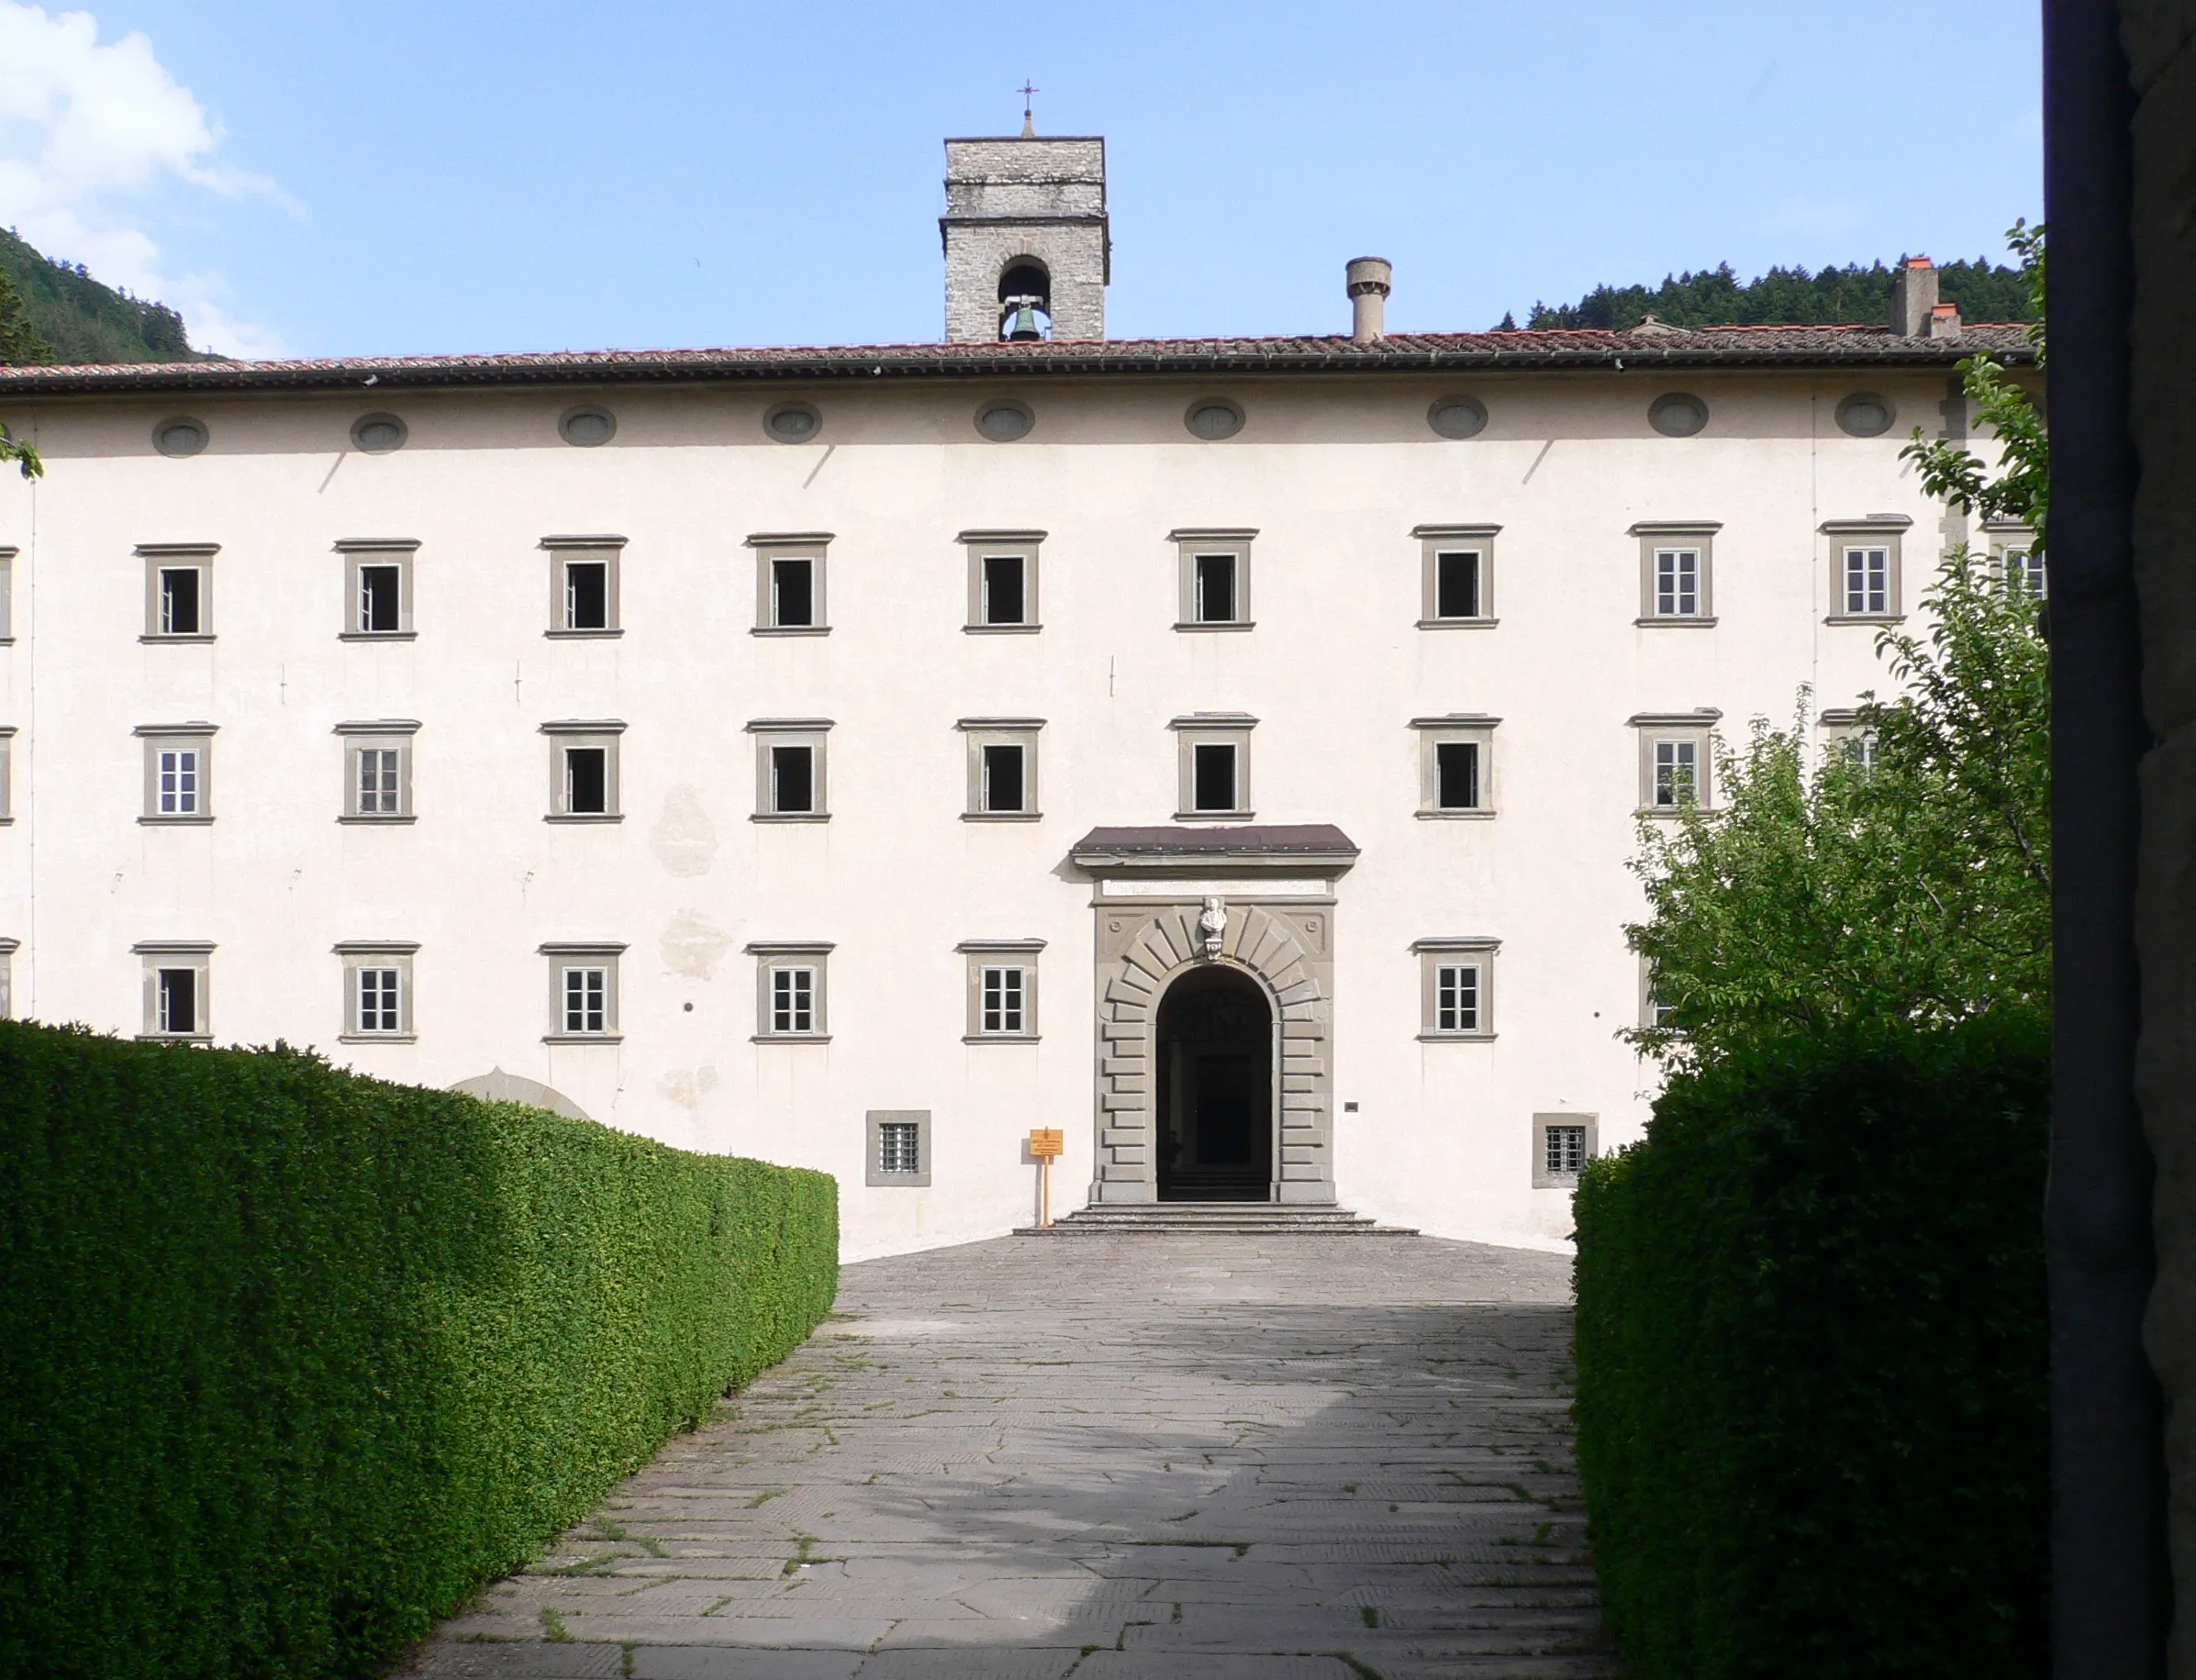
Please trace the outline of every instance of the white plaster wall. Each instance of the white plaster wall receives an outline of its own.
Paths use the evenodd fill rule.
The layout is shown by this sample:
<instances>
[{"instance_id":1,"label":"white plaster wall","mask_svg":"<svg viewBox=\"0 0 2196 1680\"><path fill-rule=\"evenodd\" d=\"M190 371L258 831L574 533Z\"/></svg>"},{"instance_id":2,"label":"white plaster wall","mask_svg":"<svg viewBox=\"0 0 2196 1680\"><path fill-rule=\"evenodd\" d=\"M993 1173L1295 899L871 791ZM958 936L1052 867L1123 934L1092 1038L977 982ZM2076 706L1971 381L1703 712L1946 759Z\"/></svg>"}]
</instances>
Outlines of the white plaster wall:
<instances>
[{"instance_id":1,"label":"white plaster wall","mask_svg":"<svg viewBox=\"0 0 2196 1680\"><path fill-rule=\"evenodd\" d=\"M16 545L16 644L0 650L0 724L17 724L15 823L0 831L0 936L14 936L17 1011L131 1033L141 1014L138 940L213 940L212 1029L221 1041L312 1043L364 1072L440 1086L499 1066L561 1089L596 1118L680 1145L819 1167L839 1176L849 1256L990 1235L1031 1218L1035 1186L1020 1140L1035 1124L1065 1129L1054 1190L1087 1184L1092 1143L1092 895L1064 855L1091 826L1171 820L1178 713L1250 711L1257 820L1338 823L1364 851L1336 908L1336 1073L1335 1180L1345 1205L1448 1236L1555 1245L1570 1230L1567 1194L1529 1187L1532 1114L1595 1111L1604 1149L1638 1136L1655 1075L1612 1036L1636 1018L1639 973L1620 929L1634 915L1635 712L1721 707L1731 738L1756 713L1789 721L1802 682L1829 707L1887 683L1867 627L1829 626L1828 518L1908 514L1907 601L1931 572L1938 517L1896 457L1909 427L1939 428L1943 376L1544 374L1471 383L1493 417L1474 440L1438 439L1422 417L1451 381L1015 385L1039 419L1026 441L996 446L972 429L976 387L618 390L17 403L1 418L47 453L45 481L0 484L0 543ZM1493 1042L1420 1044L1416 938L1454 933L1501 938ZM1042 823L963 824L964 715L1043 717ZM1640 629L1636 520L1717 519L1714 629ZM1416 715L1498 714L1495 821L1420 822ZM1042 635L965 636L964 528L1042 528ZM753 824L750 718L830 717L830 823ZM1043 938L1041 1043L965 1046L963 940ZM1498 522L1495 629L1421 631L1419 523ZM1251 633L1177 633L1175 527L1255 526ZM831 530L829 637L754 638L752 531ZM622 532L622 640L547 640L548 533ZM545 824L550 718L622 718L622 825ZM341 720L418 718L411 827L341 827ZM829 1045L756 1044L752 940L830 940ZM416 939L416 1044L342 1045L340 940ZM623 940L621 1044L549 1046L546 940ZM416 642L340 642L345 538L416 539ZM140 827L141 723L216 722L211 827ZM216 540L213 644L142 646L143 542ZM864 1112L931 1109L935 1177L921 1191L863 1186ZM1710 400L1708 432L1669 440L1647 428L1646 403L1678 384ZM1891 435L1856 441L1831 421L1837 399L1866 386L1897 400ZM1248 411L1238 439L1199 443L1180 424L1190 398L1219 390ZM583 396L617 410L616 440L591 451L558 441L555 417ZM176 462L151 452L151 423L186 407L213 428L206 454ZM347 426L369 407L402 413L411 441L394 456L348 451ZM763 410L799 394L826 417L813 445L770 442Z\"/></svg>"}]
</instances>

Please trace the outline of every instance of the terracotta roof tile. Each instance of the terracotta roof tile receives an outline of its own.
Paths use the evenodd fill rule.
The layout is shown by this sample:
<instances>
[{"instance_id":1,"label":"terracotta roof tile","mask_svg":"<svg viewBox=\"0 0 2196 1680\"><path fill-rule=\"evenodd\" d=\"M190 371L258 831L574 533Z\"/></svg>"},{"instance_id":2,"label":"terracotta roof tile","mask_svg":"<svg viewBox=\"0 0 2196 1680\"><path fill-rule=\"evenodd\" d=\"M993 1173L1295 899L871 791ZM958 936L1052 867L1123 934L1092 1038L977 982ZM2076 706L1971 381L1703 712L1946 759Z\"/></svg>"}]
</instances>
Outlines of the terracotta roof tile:
<instances>
[{"instance_id":1,"label":"terracotta roof tile","mask_svg":"<svg viewBox=\"0 0 2196 1680\"><path fill-rule=\"evenodd\" d=\"M2012 364L2034 363L2034 347L2018 326L1972 325L1955 339L1904 338L1878 328L1828 326L1744 327L1635 333L1590 329L1393 335L1369 345L1343 337L1281 337L539 352L523 354L0 368L0 400L39 395L355 388L367 384L392 390L452 386L582 385L764 381L777 383L892 378L1243 375L1555 370L1609 366L1687 368L1908 366L1948 368L1965 356L1986 351Z\"/></svg>"}]
</instances>

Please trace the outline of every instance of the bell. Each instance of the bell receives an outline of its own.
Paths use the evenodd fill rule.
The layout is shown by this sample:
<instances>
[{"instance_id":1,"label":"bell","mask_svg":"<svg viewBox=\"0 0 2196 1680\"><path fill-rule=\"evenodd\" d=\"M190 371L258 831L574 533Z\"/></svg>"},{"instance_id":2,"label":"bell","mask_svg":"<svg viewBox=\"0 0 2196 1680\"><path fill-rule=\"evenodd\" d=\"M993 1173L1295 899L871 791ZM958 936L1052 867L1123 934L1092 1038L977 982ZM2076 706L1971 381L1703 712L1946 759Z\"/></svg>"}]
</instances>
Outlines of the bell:
<instances>
[{"instance_id":1,"label":"bell","mask_svg":"<svg viewBox=\"0 0 2196 1680\"><path fill-rule=\"evenodd\" d=\"M1012 327L1007 336L1008 340L1015 342L1040 341L1042 336L1036 325L1033 310L1029 300L1022 299L1014 317Z\"/></svg>"}]
</instances>

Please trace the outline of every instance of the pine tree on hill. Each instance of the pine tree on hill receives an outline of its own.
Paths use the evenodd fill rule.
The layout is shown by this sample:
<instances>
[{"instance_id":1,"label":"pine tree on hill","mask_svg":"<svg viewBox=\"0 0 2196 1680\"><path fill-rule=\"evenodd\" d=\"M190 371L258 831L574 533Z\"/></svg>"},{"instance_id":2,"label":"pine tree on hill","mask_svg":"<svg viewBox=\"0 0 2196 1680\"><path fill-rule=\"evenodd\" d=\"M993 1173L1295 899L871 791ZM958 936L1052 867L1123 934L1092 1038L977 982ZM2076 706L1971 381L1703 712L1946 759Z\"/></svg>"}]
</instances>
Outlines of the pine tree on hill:
<instances>
[{"instance_id":1,"label":"pine tree on hill","mask_svg":"<svg viewBox=\"0 0 2196 1680\"><path fill-rule=\"evenodd\" d=\"M0 231L0 274L17 296L30 329L45 350L35 357L0 350L0 360L72 363L174 362L216 359L192 348L181 316L162 304L139 299L97 282L83 266L48 258L11 231Z\"/></svg>"},{"instance_id":2,"label":"pine tree on hill","mask_svg":"<svg viewBox=\"0 0 2196 1680\"><path fill-rule=\"evenodd\" d=\"M1752 282L1741 282L1730 264L1667 277L1659 287L1600 285L1573 305L1534 304L1525 325L1533 329L1585 328L1627 330L1648 312L1673 327L1823 324L1882 325L1889 317L1892 272L1879 261L1868 266L1773 268ZM1956 305L1967 322L2027 322L2034 312L2020 272L1982 259L1939 266L1940 297Z\"/></svg>"},{"instance_id":3,"label":"pine tree on hill","mask_svg":"<svg viewBox=\"0 0 2196 1680\"><path fill-rule=\"evenodd\" d=\"M0 365L23 365L51 362L53 352L33 328L24 300L6 269L0 267Z\"/></svg>"}]
</instances>

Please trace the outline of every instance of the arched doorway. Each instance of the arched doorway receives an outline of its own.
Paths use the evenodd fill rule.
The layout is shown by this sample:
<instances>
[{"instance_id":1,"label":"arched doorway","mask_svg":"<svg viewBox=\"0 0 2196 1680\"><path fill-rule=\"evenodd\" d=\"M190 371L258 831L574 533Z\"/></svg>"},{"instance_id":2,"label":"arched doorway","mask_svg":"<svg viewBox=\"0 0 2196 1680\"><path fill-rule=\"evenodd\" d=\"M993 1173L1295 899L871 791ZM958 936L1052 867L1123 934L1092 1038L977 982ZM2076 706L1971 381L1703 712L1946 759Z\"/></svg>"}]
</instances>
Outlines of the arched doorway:
<instances>
[{"instance_id":1,"label":"arched doorway","mask_svg":"<svg viewBox=\"0 0 2196 1680\"><path fill-rule=\"evenodd\" d=\"M1273 1067L1275 1022L1272 1007L1261 986L1237 969L1217 964L1193 968L1173 982L1160 1003L1156 1019L1157 1089L1160 1141L1156 1176L1160 1201L1272 1200L1274 1142Z\"/></svg>"}]
</instances>

